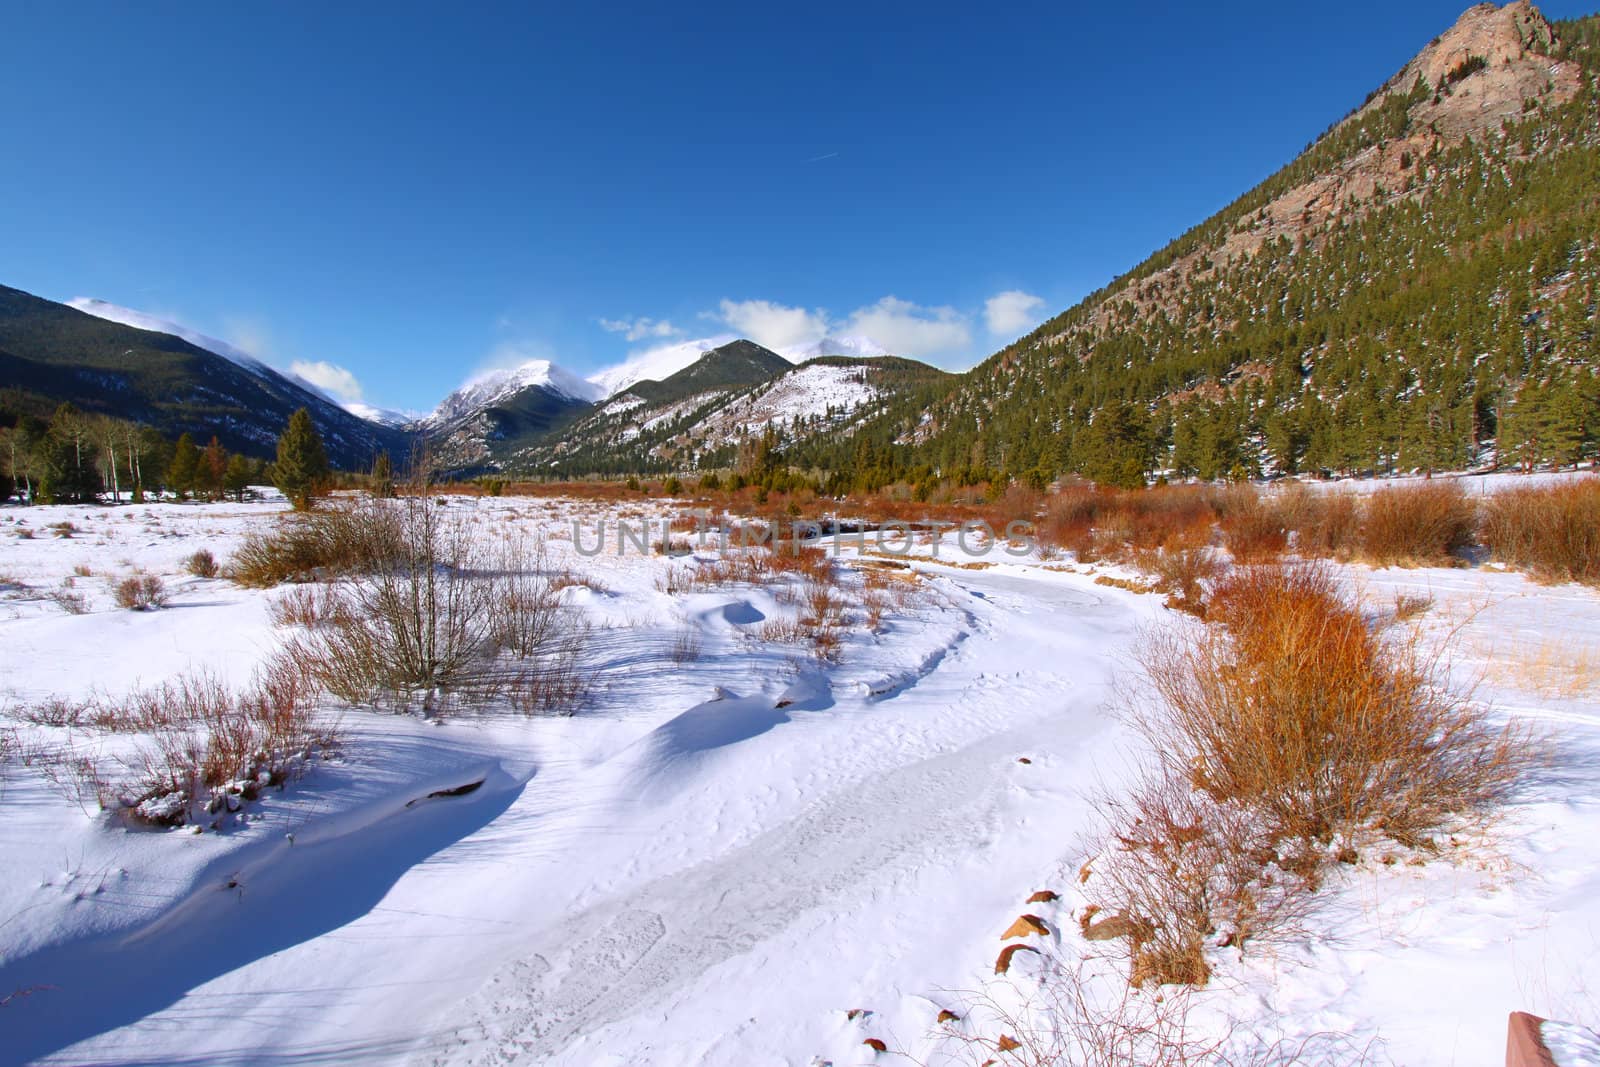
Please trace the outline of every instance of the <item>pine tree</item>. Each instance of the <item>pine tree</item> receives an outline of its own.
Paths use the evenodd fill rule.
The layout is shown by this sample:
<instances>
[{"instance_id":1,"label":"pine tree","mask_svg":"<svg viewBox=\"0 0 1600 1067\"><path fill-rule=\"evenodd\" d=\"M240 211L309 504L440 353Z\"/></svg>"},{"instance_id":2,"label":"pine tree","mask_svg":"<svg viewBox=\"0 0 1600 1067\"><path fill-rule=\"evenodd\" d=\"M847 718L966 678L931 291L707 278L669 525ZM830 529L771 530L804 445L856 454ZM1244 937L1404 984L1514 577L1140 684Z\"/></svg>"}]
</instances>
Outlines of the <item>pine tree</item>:
<instances>
[{"instance_id":1,"label":"pine tree","mask_svg":"<svg viewBox=\"0 0 1600 1067\"><path fill-rule=\"evenodd\" d=\"M239 502L243 502L246 491L251 481L253 470L252 464L243 455L236 453L229 457L223 481L224 490L230 494Z\"/></svg>"},{"instance_id":2,"label":"pine tree","mask_svg":"<svg viewBox=\"0 0 1600 1067\"><path fill-rule=\"evenodd\" d=\"M389 498L394 496L395 492L392 462L387 451L380 451L375 459L371 474L371 490L374 496L382 498Z\"/></svg>"},{"instance_id":3,"label":"pine tree","mask_svg":"<svg viewBox=\"0 0 1600 1067\"><path fill-rule=\"evenodd\" d=\"M199 474L200 454L191 434L185 433L179 437L166 472L167 488L175 494L181 501L194 491Z\"/></svg>"},{"instance_id":4,"label":"pine tree","mask_svg":"<svg viewBox=\"0 0 1600 1067\"><path fill-rule=\"evenodd\" d=\"M307 510L314 506L315 500L326 484L330 471L323 442L316 430L308 410L302 407L292 414L277 444L277 456L273 472L273 483L291 502L295 510Z\"/></svg>"}]
</instances>

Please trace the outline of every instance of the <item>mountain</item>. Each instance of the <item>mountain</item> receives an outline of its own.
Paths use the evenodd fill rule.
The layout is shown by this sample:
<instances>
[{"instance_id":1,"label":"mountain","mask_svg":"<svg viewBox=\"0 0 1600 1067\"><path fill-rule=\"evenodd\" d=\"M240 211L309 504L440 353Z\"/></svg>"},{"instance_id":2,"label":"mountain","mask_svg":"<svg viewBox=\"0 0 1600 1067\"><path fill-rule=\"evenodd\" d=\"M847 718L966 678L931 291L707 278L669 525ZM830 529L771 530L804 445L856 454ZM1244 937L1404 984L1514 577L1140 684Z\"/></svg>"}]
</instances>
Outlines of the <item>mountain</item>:
<instances>
[{"instance_id":1,"label":"mountain","mask_svg":"<svg viewBox=\"0 0 1600 1067\"><path fill-rule=\"evenodd\" d=\"M635 383L619 395L639 397L656 405L671 403L689 398L723 393L763 383L792 368L792 364L781 356L749 340L737 339L706 352L696 361L661 381L644 380Z\"/></svg>"},{"instance_id":2,"label":"mountain","mask_svg":"<svg viewBox=\"0 0 1600 1067\"><path fill-rule=\"evenodd\" d=\"M834 433L846 433L885 404L949 378L947 373L917 362L891 356L814 358L798 366L749 340L737 340L706 353L699 360L662 381L641 381L610 397L558 433L504 456L507 468L559 476L627 473L658 473L696 468L711 469L733 465L741 444L759 438L770 427L796 445Z\"/></svg>"},{"instance_id":3,"label":"mountain","mask_svg":"<svg viewBox=\"0 0 1600 1067\"><path fill-rule=\"evenodd\" d=\"M532 360L516 367L480 376L447 397L431 415L410 425L428 441L435 462L444 469L460 473L499 469L499 456L570 424L603 395L600 388L547 360Z\"/></svg>"},{"instance_id":4,"label":"mountain","mask_svg":"<svg viewBox=\"0 0 1600 1067\"><path fill-rule=\"evenodd\" d=\"M270 458L289 415L302 406L310 411L336 467L364 469L380 449L403 455L408 446L405 433L364 421L310 389L225 344L193 334L186 338L148 327L160 322L127 309L94 301L94 314L0 285L0 386L10 391L10 406L44 415L66 400L83 410L147 423L169 438L188 431L203 442L215 434L229 450Z\"/></svg>"},{"instance_id":5,"label":"mountain","mask_svg":"<svg viewBox=\"0 0 1600 1067\"><path fill-rule=\"evenodd\" d=\"M606 398L619 393L638 382L648 380L660 381L688 367L708 352L735 339L732 335L721 335L716 337L684 341L651 349L636 355L619 365L602 370L588 379Z\"/></svg>"},{"instance_id":6,"label":"mountain","mask_svg":"<svg viewBox=\"0 0 1600 1067\"><path fill-rule=\"evenodd\" d=\"M789 446L790 463L859 473L861 455L872 455L879 479L928 465L944 476L977 479L996 471L1040 481L1071 471L1109 482L1138 483L1154 473L1204 477L1302 472L1327 474L1456 469L1513 461L1526 465L1570 463L1600 453L1600 347L1597 343L1596 295L1600 285L1600 16L1552 24L1529 3L1475 6L1292 162L1129 272L941 388L889 405L854 437Z\"/></svg>"}]
</instances>

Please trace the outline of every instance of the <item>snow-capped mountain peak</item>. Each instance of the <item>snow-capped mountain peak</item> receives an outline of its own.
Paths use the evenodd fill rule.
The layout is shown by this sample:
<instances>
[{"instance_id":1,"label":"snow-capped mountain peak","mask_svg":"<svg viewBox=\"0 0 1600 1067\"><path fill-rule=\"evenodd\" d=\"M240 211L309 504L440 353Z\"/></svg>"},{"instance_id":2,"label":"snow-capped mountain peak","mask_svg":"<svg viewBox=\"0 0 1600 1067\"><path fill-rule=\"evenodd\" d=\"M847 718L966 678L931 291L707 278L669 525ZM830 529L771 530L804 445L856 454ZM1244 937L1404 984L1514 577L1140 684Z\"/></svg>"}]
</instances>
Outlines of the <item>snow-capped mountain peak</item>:
<instances>
[{"instance_id":1,"label":"snow-capped mountain peak","mask_svg":"<svg viewBox=\"0 0 1600 1067\"><path fill-rule=\"evenodd\" d=\"M434 423L446 423L493 406L531 388L540 388L575 401L592 401L600 399L605 395L598 387L549 360L534 359L510 368L489 371L472 379L445 399L427 420Z\"/></svg>"},{"instance_id":2,"label":"snow-capped mountain peak","mask_svg":"<svg viewBox=\"0 0 1600 1067\"><path fill-rule=\"evenodd\" d=\"M634 354L622 363L602 370L590 376L587 381L600 392L601 397L608 397L621 392L637 382L648 380L661 381L692 365L707 352L736 340L732 333L712 337L688 340L653 348Z\"/></svg>"}]
</instances>

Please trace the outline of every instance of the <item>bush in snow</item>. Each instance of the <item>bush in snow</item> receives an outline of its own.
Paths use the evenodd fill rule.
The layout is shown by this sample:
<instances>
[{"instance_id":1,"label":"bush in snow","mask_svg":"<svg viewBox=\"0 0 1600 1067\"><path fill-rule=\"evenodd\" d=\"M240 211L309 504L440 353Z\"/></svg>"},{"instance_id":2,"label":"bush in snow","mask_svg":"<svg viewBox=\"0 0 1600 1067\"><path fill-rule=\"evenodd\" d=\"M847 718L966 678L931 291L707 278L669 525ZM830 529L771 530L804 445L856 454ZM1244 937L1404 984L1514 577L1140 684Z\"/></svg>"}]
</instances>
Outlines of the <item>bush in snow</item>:
<instances>
[{"instance_id":1,"label":"bush in snow","mask_svg":"<svg viewBox=\"0 0 1600 1067\"><path fill-rule=\"evenodd\" d=\"M1504 802L1542 758L1541 748L1524 728L1493 723L1481 706L1449 690L1441 662L1419 650L1416 635L1396 638L1373 632L1357 606L1340 593L1330 572L1317 563L1244 568L1219 582L1207 609L1210 624L1180 623L1149 634L1138 653L1145 687L1129 696L1133 724L1147 737L1153 763L1140 790L1103 806L1108 823L1088 872L1100 908L1131 923L1127 939L1136 979L1192 983L1209 973L1203 955L1208 944L1239 946L1281 932L1297 912L1294 895L1315 890L1328 865L1358 860L1358 847L1383 839L1416 848L1463 818L1484 816Z\"/></svg>"},{"instance_id":2,"label":"bush in snow","mask_svg":"<svg viewBox=\"0 0 1600 1067\"><path fill-rule=\"evenodd\" d=\"M114 588L115 601L119 607L130 610L151 610L164 606L168 597L164 584L159 576L151 574L136 574L125 578L118 582Z\"/></svg>"},{"instance_id":3,"label":"bush in snow","mask_svg":"<svg viewBox=\"0 0 1600 1067\"><path fill-rule=\"evenodd\" d=\"M1600 587L1600 478L1592 477L1543 488L1525 488L1496 493L1485 502L1482 529L1483 540L1495 557L1528 571L1543 581L1575 581Z\"/></svg>"},{"instance_id":4,"label":"bush in snow","mask_svg":"<svg viewBox=\"0 0 1600 1067\"><path fill-rule=\"evenodd\" d=\"M219 566L213 554L208 549L200 549L185 559L184 564L186 571L192 576L209 579L217 576L219 572Z\"/></svg>"},{"instance_id":5,"label":"bush in snow","mask_svg":"<svg viewBox=\"0 0 1600 1067\"><path fill-rule=\"evenodd\" d=\"M393 500L372 500L342 513L354 544L374 546L349 571L357 576L329 591L320 615L327 624L295 640L294 652L329 692L351 705L389 702L406 707L420 697L424 711L440 711L451 702L483 703L505 695L525 710L544 710L579 693L575 664L585 632L569 623L555 584L544 572L543 555L513 541L497 558L488 553L464 516L436 507L425 492Z\"/></svg>"},{"instance_id":6,"label":"bush in snow","mask_svg":"<svg viewBox=\"0 0 1600 1067\"><path fill-rule=\"evenodd\" d=\"M1364 503L1360 555L1373 565L1449 565L1455 562L1458 552L1474 544L1477 524L1476 506L1455 481L1441 482L1409 487L1383 489L1372 494Z\"/></svg>"}]
</instances>

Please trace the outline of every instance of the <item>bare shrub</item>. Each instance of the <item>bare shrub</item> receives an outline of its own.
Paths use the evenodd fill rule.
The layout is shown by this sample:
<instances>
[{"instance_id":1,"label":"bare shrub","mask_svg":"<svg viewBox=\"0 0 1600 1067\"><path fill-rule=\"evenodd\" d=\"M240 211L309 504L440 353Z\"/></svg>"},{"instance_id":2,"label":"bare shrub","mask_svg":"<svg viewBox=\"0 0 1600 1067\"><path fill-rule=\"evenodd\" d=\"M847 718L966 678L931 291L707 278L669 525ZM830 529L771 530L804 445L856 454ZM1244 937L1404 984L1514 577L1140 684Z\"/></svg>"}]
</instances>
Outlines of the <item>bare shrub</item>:
<instances>
[{"instance_id":1,"label":"bare shrub","mask_svg":"<svg viewBox=\"0 0 1600 1067\"><path fill-rule=\"evenodd\" d=\"M771 617L762 622L757 632L758 637L765 642L791 644L808 643L812 637L812 630L796 619L777 617Z\"/></svg>"},{"instance_id":2,"label":"bare shrub","mask_svg":"<svg viewBox=\"0 0 1600 1067\"><path fill-rule=\"evenodd\" d=\"M1372 494L1365 501L1360 553L1365 560L1377 566L1399 565L1403 566L1446 565L1453 563L1457 553L1473 544L1477 519L1476 508L1457 483L1441 481L1411 487L1383 489Z\"/></svg>"},{"instance_id":3,"label":"bare shrub","mask_svg":"<svg viewBox=\"0 0 1600 1067\"><path fill-rule=\"evenodd\" d=\"M1241 949L1250 941L1278 942L1300 931L1315 874L1279 866L1280 836L1246 804L1220 802L1157 766L1128 795L1101 797L1095 807L1102 823L1096 854L1085 867L1085 885L1095 903L1082 918L1086 930L1096 918L1114 917L1123 927L1132 985L1204 985L1211 974L1205 951L1210 944Z\"/></svg>"},{"instance_id":4,"label":"bare shrub","mask_svg":"<svg viewBox=\"0 0 1600 1067\"><path fill-rule=\"evenodd\" d=\"M1148 550L1135 553L1134 566L1155 580L1157 590L1168 594L1167 606L1203 617L1206 586L1226 571L1226 564L1209 549L1202 547Z\"/></svg>"},{"instance_id":5,"label":"bare shrub","mask_svg":"<svg viewBox=\"0 0 1600 1067\"><path fill-rule=\"evenodd\" d=\"M208 549L199 549L184 560L185 570L192 576L208 579L214 578L218 575L220 568L213 554Z\"/></svg>"},{"instance_id":6,"label":"bare shrub","mask_svg":"<svg viewBox=\"0 0 1600 1067\"><path fill-rule=\"evenodd\" d=\"M275 626L284 627L296 626L311 629L338 618L346 606L333 586L308 584L292 586L268 602L267 610L269 618Z\"/></svg>"},{"instance_id":7,"label":"bare shrub","mask_svg":"<svg viewBox=\"0 0 1600 1067\"><path fill-rule=\"evenodd\" d=\"M492 640L501 648L519 657L534 655L549 645L564 617L560 589L548 575L548 564L541 544L531 544L518 535L508 541L495 561L496 573L492 582L491 610L493 617Z\"/></svg>"},{"instance_id":8,"label":"bare shrub","mask_svg":"<svg viewBox=\"0 0 1600 1067\"><path fill-rule=\"evenodd\" d=\"M1208 1027L1190 1020L1202 994L1182 987L1142 991L1119 978L1114 960L1090 955L1067 964L1054 957L1047 958L1034 987L1024 993L1019 983L1009 982L1002 987L1012 995L1001 997L992 992L960 994L955 1002L960 1011L941 1013L936 1033L942 1062L1013 1067L1275 1067L1337 1063L1355 1067L1377 1062L1372 1041L1364 1045L1350 1035L1318 1034L1289 1039L1241 1032L1237 1026Z\"/></svg>"},{"instance_id":9,"label":"bare shrub","mask_svg":"<svg viewBox=\"0 0 1600 1067\"><path fill-rule=\"evenodd\" d=\"M100 792L113 797L136 820L162 825L180 825L225 810L234 810L269 785L279 785L303 771L314 751L333 743L333 731L314 727L317 687L297 664L281 656L263 665L244 692L234 693L213 675L203 672L182 675L154 688L138 691L118 701L101 701L95 708L96 724L141 735L133 780L121 786L107 786Z\"/></svg>"},{"instance_id":10,"label":"bare shrub","mask_svg":"<svg viewBox=\"0 0 1600 1067\"><path fill-rule=\"evenodd\" d=\"M1529 572L1541 581L1575 581L1600 586L1600 478L1591 477L1547 487L1509 490L1491 495L1483 505L1482 539L1495 558Z\"/></svg>"},{"instance_id":11,"label":"bare shrub","mask_svg":"<svg viewBox=\"0 0 1600 1067\"><path fill-rule=\"evenodd\" d=\"M226 572L230 580L247 587L264 588L291 581L300 582L366 573L396 564L395 547L404 533L397 525L398 513L377 499L340 503L313 511L286 515L269 531L251 531L230 560Z\"/></svg>"},{"instance_id":12,"label":"bare shrub","mask_svg":"<svg viewBox=\"0 0 1600 1067\"><path fill-rule=\"evenodd\" d=\"M62 727L78 726L90 709L87 703L60 697L50 697L36 704L24 706L20 711L21 720L34 725Z\"/></svg>"},{"instance_id":13,"label":"bare shrub","mask_svg":"<svg viewBox=\"0 0 1600 1067\"><path fill-rule=\"evenodd\" d=\"M504 686L512 707L526 714L575 714L586 702L594 687L593 676L582 668L581 657L586 646L587 630L565 633L541 651L521 662Z\"/></svg>"},{"instance_id":14,"label":"bare shrub","mask_svg":"<svg viewBox=\"0 0 1600 1067\"><path fill-rule=\"evenodd\" d=\"M159 576L151 574L134 574L123 579L114 586L115 602L119 607L130 610L153 610L164 606L168 598L164 583Z\"/></svg>"},{"instance_id":15,"label":"bare shrub","mask_svg":"<svg viewBox=\"0 0 1600 1067\"><path fill-rule=\"evenodd\" d=\"M1225 492L1221 527L1223 543L1236 563L1250 565L1271 562L1282 557L1288 546L1288 533L1283 517L1278 508L1271 506L1254 487L1246 485L1230 486Z\"/></svg>"},{"instance_id":16,"label":"bare shrub","mask_svg":"<svg viewBox=\"0 0 1600 1067\"><path fill-rule=\"evenodd\" d=\"M702 641L699 631L691 626L685 626L678 631L667 653L669 660L679 667L698 660L702 651Z\"/></svg>"},{"instance_id":17,"label":"bare shrub","mask_svg":"<svg viewBox=\"0 0 1600 1067\"><path fill-rule=\"evenodd\" d=\"M1220 803L1242 803L1264 814L1278 834L1320 840L1370 826L1409 844L1438 829L1451 816L1480 812L1505 798L1537 756L1525 729L1493 726L1482 708L1447 689L1441 663L1418 649L1416 636L1388 641L1369 631L1358 609L1339 593L1330 572L1316 564L1241 569L1219 584L1209 609L1217 627L1162 630L1151 635L1138 657L1158 699L1135 718L1170 768Z\"/></svg>"},{"instance_id":18,"label":"bare shrub","mask_svg":"<svg viewBox=\"0 0 1600 1067\"><path fill-rule=\"evenodd\" d=\"M329 693L350 704L394 703L406 707L420 696L424 711L442 711L449 703L483 703L509 692L559 693L571 688L555 679L573 668L576 654L562 651L581 646L586 629L564 626L558 588L542 573L542 558L515 542L496 559L478 543L469 520L434 506L427 493L412 493L393 500L371 500L346 513L348 522L371 522L371 529L354 531L355 539L373 544L382 533L382 557L366 554L358 561L363 574L327 592L320 617L327 625L296 639L296 650ZM499 663L503 653L518 661L537 659L541 663Z\"/></svg>"},{"instance_id":19,"label":"bare shrub","mask_svg":"<svg viewBox=\"0 0 1600 1067\"><path fill-rule=\"evenodd\" d=\"M1346 560L1353 558L1360 550L1360 508L1355 494L1336 491L1319 491L1296 484L1280 490L1273 504L1284 527L1292 536L1292 548L1302 558L1327 558Z\"/></svg>"},{"instance_id":20,"label":"bare shrub","mask_svg":"<svg viewBox=\"0 0 1600 1067\"><path fill-rule=\"evenodd\" d=\"M81 615L89 612L89 603L87 597L72 586L69 579L65 579L62 584L48 594L50 600L69 614L76 615Z\"/></svg>"}]
</instances>

